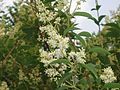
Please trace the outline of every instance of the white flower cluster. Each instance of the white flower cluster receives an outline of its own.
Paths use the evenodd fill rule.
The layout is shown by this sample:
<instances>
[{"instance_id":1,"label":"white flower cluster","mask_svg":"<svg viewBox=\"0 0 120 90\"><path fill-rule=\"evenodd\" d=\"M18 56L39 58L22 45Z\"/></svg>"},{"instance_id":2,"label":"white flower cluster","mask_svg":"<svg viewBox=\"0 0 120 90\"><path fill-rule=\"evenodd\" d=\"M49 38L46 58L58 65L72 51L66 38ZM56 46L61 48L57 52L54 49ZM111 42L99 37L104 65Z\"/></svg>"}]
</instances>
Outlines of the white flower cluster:
<instances>
[{"instance_id":1,"label":"white flower cluster","mask_svg":"<svg viewBox=\"0 0 120 90\"><path fill-rule=\"evenodd\" d=\"M48 44L48 46L46 46L50 49L45 51L43 48L41 48L39 49L40 57L40 62L44 63L44 67L46 67L46 68L45 72L48 77L50 77L51 80L55 80L55 81L61 77L65 72L67 69L68 68L66 64L60 63L62 64L49 64L52 62L56 60L64 58L68 58L73 59L74 55L75 56L75 60L79 63L84 63L86 62L84 58L85 58L85 54L84 49L80 49L79 52L70 52L68 56L67 51L69 47L69 39L68 37L64 37L58 33L58 31L56 27L55 26L60 23L61 19L60 17L56 17L57 13L53 13L52 11L48 10L47 9L43 3L41 1L38 6L40 14L39 12L38 16L39 18L44 24L39 27L40 33L38 40L38 41L42 41L44 44L44 42ZM58 5L59 9L62 9L65 5L66 3L67 5L67 0L58 0L57 7ZM56 25L52 25L50 21L54 21L54 24Z\"/></svg>"},{"instance_id":2,"label":"white flower cluster","mask_svg":"<svg viewBox=\"0 0 120 90\"><path fill-rule=\"evenodd\" d=\"M82 63L83 65L86 61L85 58L86 54L85 53L85 49L80 49L80 51L78 52L70 52L68 58L71 60L76 60L77 62L78 63Z\"/></svg>"},{"instance_id":3,"label":"white flower cluster","mask_svg":"<svg viewBox=\"0 0 120 90\"><path fill-rule=\"evenodd\" d=\"M59 35L56 29L51 25L47 25L47 26L40 27L40 31L43 32L44 32L48 35L48 39L44 39L44 41L46 41L51 49L52 49L51 52L45 51L42 49L39 50L41 59L41 63L42 62L46 64L47 64L53 60L63 58L66 56L66 50L68 47L69 38L65 37L65 38L60 35L60 33Z\"/></svg>"},{"instance_id":4,"label":"white flower cluster","mask_svg":"<svg viewBox=\"0 0 120 90\"><path fill-rule=\"evenodd\" d=\"M77 0L76 2L77 4L76 9L79 10L80 10L81 6L81 1L84 2L86 1L84 0Z\"/></svg>"},{"instance_id":5,"label":"white flower cluster","mask_svg":"<svg viewBox=\"0 0 120 90\"><path fill-rule=\"evenodd\" d=\"M9 90L7 83L4 81L3 80L0 86L0 90Z\"/></svg>"},{"instance_id":6,"label":"white flower cluster","mask_svg":"<svg viewBox=\"0 0 120 90\"><path fill-rule=\"evenodd\" d=\"M46 69L45 73L46 73L49 78L50 76L50 79L55 81L59 79L65 72L66 68L67 70L67 65L63 64L64 63L60 64L56 63L57 64L53 64L53 67L55 68L52 68Z\"/></svg>"},{"instance_id":7,"label":"white flower cluster","mask_svg":"<svg viewBox=\"0 0 120 90\"><path fill-rule=\"evenodd\" d=\"M68 44L69 38L65 37L64 39L60 34L59 35L56 29L51 25L46 25L48 26L42 26L39 28L41 32L43 32L47 33L48 37L49 35L47 42L52 48L56 48L56 47L61 49L65 49L68 48Z\"/></svg>"},{"instance_id":8,"label":"white flower cluster","mask_svg":"<svg viewBox=\"0 0 120 90\"><path fill-rule=\"evenodd\" d=\"M38 0L40 1L37 1L37 8L39 9L39 13L37 13L37 17L38 16L40 21L45 22L43 23L49 22L54 19L57 14L53 12L52 12L49 10L47 8L42 2L43 1Z\"/></svg>"},{"instance_id":9,"label":"white flower cluster","mask_svg":"<svg viewBox=\"0 0 120 90\"><path fill-rule=\"evenodd\" d=\"M68 9L66 8L70 6L67 6L70 4L68 0L57 0L57 7L56 8L60 10Z\"/></svg>"},{"instance_id":10,"label":"white flower cluster","mask_svg":"<svg viewBox=\"0 0 120 90\"><path fill-rule=\"evenodd\" d=\"M106 83L110 83L116 80L116 76L115 78L114 73L111 67L107 67L109 68L104 68L103 72L104 71L102 74L101 76L100 74L100 78Z\"/></svg>"},{"instance_id":11,"label":"white flower cluster","mask_svg":"<svg viewBox=\"0 0 120 90\"><path fill-rule=\"evenodd\" d=\"M63 50L57 49L54 50L56 51L50 52L45 51L42 49L39 50L40 54L40 57L42 64L43 62L45 66L48 66L49 62L50 64L51 62L64 57L66 54L67 53Z\"/></svg>"},{"instance_id":12,"label":"white flower cluster","mask_svg":"<svg viewBox=\"0 0 120 90\"><path fill-rule=\"evenodd\" d=\"M61 19L62 18L58 17L56 18L54 23L56 24L60 24Z\"/></svg>"}]
</instances>

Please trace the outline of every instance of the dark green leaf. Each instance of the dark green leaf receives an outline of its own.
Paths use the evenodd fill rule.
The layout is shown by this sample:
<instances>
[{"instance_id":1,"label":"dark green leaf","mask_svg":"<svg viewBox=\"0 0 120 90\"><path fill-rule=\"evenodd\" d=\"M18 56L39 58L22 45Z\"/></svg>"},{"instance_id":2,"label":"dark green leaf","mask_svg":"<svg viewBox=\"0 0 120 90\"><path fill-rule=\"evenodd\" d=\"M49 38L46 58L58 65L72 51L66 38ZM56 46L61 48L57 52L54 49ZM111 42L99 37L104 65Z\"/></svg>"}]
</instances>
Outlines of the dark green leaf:
<instances>
[{"instance_id":1,"label":"dark green leaf","mask_svg":"<svg viewBox=\"0 0 120 90\"><path fill-rule=\"evenodd\" d=\"M62 78L58 81L58 83L59 87L62 83L65 83L63 82L71 78L73 74L69 72L68 72L64 74Z\"/></svg>"},{"instance_id":2,"label":"dark green leaf","mask_svg":"<svg viewBox=\"0 0 120 90\"><path fill-rule=\"evenodd\" d=\"M60 59L56 60L50 63L50 64L54 64L59 63L59 64L63 63L66 64L70 64L70 61L66 59Z\"/></svg>"},{"instance_id":3,"label":"dark green leaf","mask_svg":"<svg viewBox=\"0 0 120 90\"><path fill-rule=\"evenodd\" d=\"M120 83L106 83L103 88L103 89L106 88L119 88L120 90Z\"/></svg>"},{"instance_id":4,"label":"dark green leaf","mask_svg":"<svg viewBox=\"0 0 120 90\"><path fill-rule=\"evenodd\" d=\"M101 15L98 19L100 23L101 21L105 16L106 15Z\"/></svg>"},{"instance_id":5,"label":"dark green leaf","mask_svg":"<svg viewBox=\"0 0 120 90\"><path fill-rule=\"evenodd\" d=\"M95 65L91 63L87 64L81 64L81 66L82 66L91 72L95 77L96 78L98 78L97 73L95 69Z\"/></svg>"},{"instance_id":6,"label":"dark green leaf","mask_svg":"<svg viewBox=\"0 0 120 90\"><path fill-rule=\"evenodd\" d=\"M99 25L99 21L97 21L97 19L93 17L89 19L93 20L97 25Z\"/></svg>"},{"instance_id":7,"label":"dark green leaf","mask_svg":"<svg viewBox=\"0 0 120 90\"><path fill-rule=\"evenodd\" d=\"M102 64L103 63L105 65L109 65L110 63L110 62L109 58L105 55L98 55L98 57Z\"/></svg>"},{"instance_id":8,"label":"dark green leaf","mask_svg":"<svg viewBox=\"0 0 120 90\"><path fill-rule=\"evenodd\" d=\"M69 31L78 30L80 29L78 28L76 28L75 25L72 25L72 26L68 28L65 30L64 31L64 37Z\"/></svg>"},{"instance_id":9,"label":"dark green leaf","mask_svg":"<svg viewBox=\"0 0 120 90\"><path fill-rule=\"evenodd\" d=\"M109 52L103 48L97 46L93 46L95 47L89 49L89 52L95 52L102 55L107 55L111 53Z\"/></svg>"},{"instance_id":10,"label":"dark green leaf","mask_svg":"<svg viewBox=\"0 0 120 90\"><path fill-rule=\"evenodd\" d=\"M79 40L81 45L85 46L85 44L86 44L84 39L77 34L73 32L74 36L75 36L76 40Z\"/></svg>"},{"instance_id":11,"label":"dark green leaf","mask_svg":"<svg viewBox=\"0 0 120 90\"><path fill-rule=\"evenodd\" d=\"M63 86L56 89L57 90L65 90L69 88L67 86Z\"/></svg>"},{"instance_id":12,"label":"dark green leaf","mask_svg":"<svg viewBox=\"0 0 120 90\"><path fill-rule=\"evenodd\" d=\"M119 29L120 29L119 25L116 23L108 23L104 25L107 26L113 27Z\"/></svg>"},{"instance_id":13,"label":"dark green leaf","mask_svg":"<svg viewBox=\"0 0 120 90\"><path fill-rule=\"evenodd\" d=\"M93 8L90 10L93 11L97 9Z\"/></svg>"},{"instance_id":14,"label":"dark green leaf","mask_svg":"<svg viewBox=\"0 0 120 90\"><path fill-rule=\"evenodd\" d=\"M86 12L76 12L72 15L76 16L80 16L87 17L87 18L93 20L98 26L99 24L99 22L97 21L98 20L93 17L92 16L92 15Z\"/></svg>"},{"instance_id":15,"label":"dark green leaf","mask_svg":"<svg viewBox=\"0 0 120 90\"><path fill-rule=\"evenodd\" d=\"M54 1L56 0L43 0L44 3L49 3Z\"/></svg>"},{"instance_id":16,"label":"dark green leaf","mask_svg":"<svg viewBox=\"0 0 120 90\"><path fill-rule=\"evenodd\" d=\"M86 12L76 12L72 15L77 16L82 16L90 18L92 18L92 15Z\"/></svg>"},{"instance_id":17,"label":"dark green leaf","mask_svg":"<svg viewBox=\"0 0 120 90\"><path fill-rule=\"evenodd\" d=\"M101 6L102 5L97 5L96 8L96 10L99 10Z\"/></svg>"},{"instance_id":18,"label":"dark green leaf","mask_svg":"<svg viewBox=\"0 0 120 90\"><path fill-rule=\"evenodd\" d=\"M91 37L91 34L88 32L82 31L84 32L80 32L79 34L80 36Z\"/></svg>"}]
</instances>

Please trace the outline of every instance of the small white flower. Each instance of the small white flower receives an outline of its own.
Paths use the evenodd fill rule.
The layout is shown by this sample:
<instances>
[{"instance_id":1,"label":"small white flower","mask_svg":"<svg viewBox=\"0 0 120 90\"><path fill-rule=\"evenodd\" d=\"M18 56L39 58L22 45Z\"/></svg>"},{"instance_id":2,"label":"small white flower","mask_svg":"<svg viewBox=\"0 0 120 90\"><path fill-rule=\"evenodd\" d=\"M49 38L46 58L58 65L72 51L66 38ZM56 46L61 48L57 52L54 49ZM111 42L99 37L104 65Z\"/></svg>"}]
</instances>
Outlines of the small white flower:
<instances>
[{"instance_id":1,"label":"small white flower","mask_svg":"<svg viewBox=\"0 0 120 90\"><path fill-rule=\"evenodd\" d=\"M54 57L58 59L63 58L66 54L65 50L57 49L55 49L54 56Z\"/></svg>"},{"instance_id":2,"label":"small white flower","mask_svg":"<svg viewBox=\"0 0 120 90\"><path fill-rule=\"evenodd\" d=\"M49 46L53 47L51 48L56 48L58 44L56 40L52 39L48 39L47 44L48 42Z\"/></svg>"},{"instance_id":3,"label":"small white flower","mask_svg":"<svg viewBox=\"0 0 120 90\"><path fill-rule=\"evenodd\" d=\"M64 49L68 48L68 46L69 38L65 37L67 38L63 38L59 39L59 43L58 46L60 49Z\"/></svg>"},{"instance_id":4,"label":"small white flower","mask_svg":"<svg viewBox=\"0 0 120 90\"><path fill-rule=\"evenodd\" d=\"M53 58L53 53L48 52L43 50L44 49L40 49L39 51L40 53L40 57L45 59L48 60L54 59Z\"/></svg>"},{"instance_id":5,"label":"small white flower","mask_svg":"<svg viewBox=\"0 0 120 90\"><path fill-rule=\"evenodd\" d=\"M45 71L45 72L48 76L49 77L53 78L59 74L58 70L57 72L56 69L52 68L50 68Z\"/></svg>"},{"instance_id":6,"label":"small white flower","mask_svg":"<svg viewBox=\"0 0 120 90\"><path fill-rule=\"evenodd\" d=\"M76 61L79 63L85 64L86 60L85 59L81 57L79 53L77 53L77 57Z\"/></svg>"},{"instance_id":7,"label":"small white flower","mask_svg":"<svg viewBox=\"0 0 120 90\"><path fill-rule=\"evenodd\" d=\"M0 90L9 90L7 83L4 81L3 80L0 86Z\"/></svg>"},{"instance_id":8,"label":"small white flower","mask_svg":"<svg viewBox=\"0 0 120 90\"><path fill-rule=\"evenodd\" d=\"M85 50L84 49L80 49L80 51L78 52L70 52L68 58L71 60L75 60L79 63L85 64L84 63L86 62L85 57L86 53L85 55Z\"/></svg>"},{"instance_id":9,"label":"small white flower","mask_svg":"<svg viewBox=\"0 0 120 90\"><path fill-rule=\"evenodd\" d=\"M63 63L62 63L59 69L57 70L62 74L66 73L65 72L66 69L67 71L67 65Z\"/></svg>"},{"instance_id":10,"label":"small white flower","mask_svg":"<svg viewBox=\"0 0 120 90\"><path fill-rule=\"evenodd\" d=\"M64 6L67 6L69 2L67 1L69 0L58 0L57 9L62 10L66 7Z\"/></svg>"},{"instance_id":11,"label":"small white flower","mask_svg":"<svg viewBox=\"0 0 120 90\"><path fill-rule=\"evenodd\" d=\"M57 24L59 24L61 20L61 19L62 18L58 17L56 18L54 23Z\"/></svg>"},{"instance_id":12,"label":"small white flower","mask_svg":"<svg viewBox=\"0 0 120 90\"><path fill-rule=\"evenodd\" d=\"M57 69L60 65L57 63L53 65L56 67Z\"/></svg>"},{"instance_id":13,"label":"small white flower","mask_svg":"<svg viewBox=\"0 0 120 90\"><path fill-rule=\"evenodd\" d=\"M77 57L75 52L70 52L68 58L71 60L76 60Z\"/></svg>"},{"instance_id":14,"label":"small white flower","mask_svg":"<svg viewBox=\"0 0 120 90\"><path fill-rule=\"evenodd\" d=\"M83 49L79 49L80 53L79 51L79 55L83 58L87 57L86 56L85 51L85 49L81 48Z\"/></svg>"},{"instance_id":15,"label":"small white flower","mask_svg":"<svg viewBox=\"0 0 120 90\"><path fill-rule=\"evenodd\" d=\"M114 73L111 67L107 67L109 68L104 68L104 70L102 71L104 71L100 76L101 79L106 83L110 83L116 80L116 76L115 78Z\"/></svg>"}]
</instances>

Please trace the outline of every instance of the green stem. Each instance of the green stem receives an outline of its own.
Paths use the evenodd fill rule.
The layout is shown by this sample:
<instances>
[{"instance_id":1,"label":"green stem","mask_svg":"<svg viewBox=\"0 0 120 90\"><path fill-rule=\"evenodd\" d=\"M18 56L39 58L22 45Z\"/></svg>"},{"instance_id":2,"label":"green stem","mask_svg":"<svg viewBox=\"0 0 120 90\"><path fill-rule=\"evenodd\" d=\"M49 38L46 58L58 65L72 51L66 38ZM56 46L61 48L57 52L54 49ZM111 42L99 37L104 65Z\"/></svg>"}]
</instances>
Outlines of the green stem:
<instances>
[{"instance_id":1,"label":"green stem","mask_svg":"<svg viewBox=\"0 0 120 90\"><path fill-rule=\"evenodd\" d=\"M95 9L97 10L97 17L99 21L99 15L100 17L99 12L99 10ZM101 27L100 26L100 22L98 25L99 32L100 34ZM97 8L98 4L98 0L95 0L96 6Z\"/></svg>"}]
</instances>

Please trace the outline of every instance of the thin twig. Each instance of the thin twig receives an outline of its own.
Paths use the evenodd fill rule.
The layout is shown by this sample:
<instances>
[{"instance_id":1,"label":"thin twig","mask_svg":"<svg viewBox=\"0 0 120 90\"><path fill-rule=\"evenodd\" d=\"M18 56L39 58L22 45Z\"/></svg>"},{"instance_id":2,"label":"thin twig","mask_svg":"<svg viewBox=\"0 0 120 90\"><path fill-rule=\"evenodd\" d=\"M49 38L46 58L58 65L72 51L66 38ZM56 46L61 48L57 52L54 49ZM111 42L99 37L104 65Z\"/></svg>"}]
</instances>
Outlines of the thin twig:
<instances>
[{"instance_id":1,"label":"thin twig","mask_svg":"<svg viewBox=\"0 0 120 90\"><path fill-rule=\"evenodd\" d=\"M12 49L11 47L11 49L5 57L4 60L1 60L4 62L2 63L4 67L5 66L7 61L11 54L18 45L19 43L19 41L16 41L15 45L14 45Z\"/></svg>"}]
</instances>

